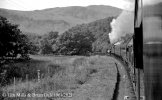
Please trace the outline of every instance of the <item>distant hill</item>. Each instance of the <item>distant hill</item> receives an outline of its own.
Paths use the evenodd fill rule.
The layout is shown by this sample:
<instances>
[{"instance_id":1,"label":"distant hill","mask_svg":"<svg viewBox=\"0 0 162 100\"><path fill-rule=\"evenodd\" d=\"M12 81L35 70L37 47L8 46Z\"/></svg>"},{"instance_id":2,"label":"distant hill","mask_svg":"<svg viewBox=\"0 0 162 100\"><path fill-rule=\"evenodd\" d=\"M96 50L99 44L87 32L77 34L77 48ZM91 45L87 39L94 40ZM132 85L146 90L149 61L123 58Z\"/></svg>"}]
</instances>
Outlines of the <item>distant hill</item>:
<instances>
[{"instance_id":1,"label":"distant hill","mask_svg":"<svg viewBox=\"0 0 162 100\"><path fill-rule=\"evenodd\" d=\"M80 24L92 22L96 20L106 18L112 16L118 16L121 12L123 10L114 7L101 5L91 5L93 6L81 7L77 6L67 7L59 7L41 10L27 11L18 11L14 10L0 9L0 16L6 17L7 19L13 23L21 25L20 26L20 28L23 32L30 33L42 34L46 33L50 31L59 31L57 32L62 33L64 32L70 28L78 24Z\"/></svg>"}]
</instances>

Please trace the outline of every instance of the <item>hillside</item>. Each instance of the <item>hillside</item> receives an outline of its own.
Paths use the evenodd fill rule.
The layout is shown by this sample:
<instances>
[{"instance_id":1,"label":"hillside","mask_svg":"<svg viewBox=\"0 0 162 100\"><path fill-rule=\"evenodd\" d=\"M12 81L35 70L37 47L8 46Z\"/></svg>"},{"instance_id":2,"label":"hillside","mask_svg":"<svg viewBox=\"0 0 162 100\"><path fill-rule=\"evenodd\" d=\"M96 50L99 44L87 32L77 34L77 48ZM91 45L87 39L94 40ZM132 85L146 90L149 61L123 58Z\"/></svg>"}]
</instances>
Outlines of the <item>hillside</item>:
<instances>
[{"instance_id":1,"label":"hillside","mask_svg":"<svg viewBox=\"0 0 162 100\"><path fill-rule=\"evenodd\" d=\"M20 29L24 32L29 33L43 34L48 32L51 31L57 31L60 33L62 33L72 27L78 24L87 23L92 22L96 20L101 19L112 16L117 16L121 13L121 9L120 9L113 7L100 5L96 6L97 5L91 5L93 6L81 7L77 6L67 7L59 7L41 10L29 11L18 11L14 10L0 9L0 15L7 18L8 19L13 23L15 23L20 25Z\"/></svg>"}]
</instances>

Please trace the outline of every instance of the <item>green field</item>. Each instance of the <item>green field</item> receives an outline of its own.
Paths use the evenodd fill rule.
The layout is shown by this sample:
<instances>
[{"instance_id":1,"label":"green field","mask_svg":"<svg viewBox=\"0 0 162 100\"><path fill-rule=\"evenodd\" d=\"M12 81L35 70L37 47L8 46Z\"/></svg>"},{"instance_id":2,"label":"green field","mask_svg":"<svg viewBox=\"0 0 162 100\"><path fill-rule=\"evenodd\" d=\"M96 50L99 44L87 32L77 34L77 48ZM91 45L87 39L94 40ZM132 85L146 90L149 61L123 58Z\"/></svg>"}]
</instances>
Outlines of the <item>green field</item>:
<instances>
[{"instance_id":1,"label":"green field","mask_svg":"<svg viewBox=\"0 0 162 100\"><path fill-rule=\"evenodd\" d=\"M35 97L6 97L6 99L5 100L103 100L108 99L106 100L111 100L112 97L114 92L117 76L117 71L115 67L114 61L110 58L105 56L93 56L89 57L77 56L56 56L58 57L50 56L31 56L32 60L24 62L19 62L11 64L8 65L9 68L12 68L13 72L17 72L19 73L16 77L14 81L13 79L14 77L11 78L11 84L10 84L6 86L2 87L3 93L19 93L32 94L32 93L39 94ZM53 96L48 96L42 97L41 93L42 94L59 93L59 92L68 93L72 93L72 97L57 98L53 99ZM39 76L37 70L40 70L40 74ZM38 80L38 75L40 78L40 80Z\"/></svg>"}]
</instances>

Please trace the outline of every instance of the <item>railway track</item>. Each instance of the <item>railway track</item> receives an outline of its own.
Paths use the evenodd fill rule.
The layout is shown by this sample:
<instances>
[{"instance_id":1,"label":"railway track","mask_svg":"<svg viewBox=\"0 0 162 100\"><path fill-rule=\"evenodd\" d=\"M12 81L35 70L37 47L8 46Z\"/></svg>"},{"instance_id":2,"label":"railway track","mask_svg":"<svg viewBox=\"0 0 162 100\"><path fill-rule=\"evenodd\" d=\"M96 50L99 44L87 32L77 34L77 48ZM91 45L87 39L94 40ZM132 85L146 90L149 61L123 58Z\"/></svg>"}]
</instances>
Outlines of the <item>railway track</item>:
<instances>
[{"instance_id":1,"label":"railway track","mask_svg":"<svg viewBox=\"0 0 162 100\"><path fill-rule=\"evenodd\" d=\"M126 67L123 62L120 61L120 60L113 57L111 58L116 62L114 62L116 66L117 72L118 72L117 75L118 73L117 77L116 90L115 88L113 99L111 100L136 100L135 92L133 88L133 86L130 79L129 74L128 74L126 69L124 68Z\"/></svg>"}]
</instances>

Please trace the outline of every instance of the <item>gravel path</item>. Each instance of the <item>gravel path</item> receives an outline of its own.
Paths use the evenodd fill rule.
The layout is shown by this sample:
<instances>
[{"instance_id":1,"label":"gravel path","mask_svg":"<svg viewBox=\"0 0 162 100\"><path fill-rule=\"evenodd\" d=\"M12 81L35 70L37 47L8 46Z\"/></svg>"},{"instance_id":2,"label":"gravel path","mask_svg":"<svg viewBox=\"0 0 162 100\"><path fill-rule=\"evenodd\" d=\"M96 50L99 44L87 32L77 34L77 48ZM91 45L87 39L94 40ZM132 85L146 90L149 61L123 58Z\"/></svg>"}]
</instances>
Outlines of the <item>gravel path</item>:
<instances>
[{"instance_id":1,"label":"gravel path","mask_svg":"<svg viewBox=\"0 0 162 100\"><path fill-rule=\"evenodd\" d=\"M133 88L127 73L125 69L125 66L122 64L123 63L118 60L114 58L112 58L115 62L116 63L116 67L117 67L119 73L118 78L118 87L117 85L118 91L116 89L116 93L113 95L116 95L114 99L113 97L113 100L124 100L124 97L127 96L130 98L125 100L137 100L135 98L135 94L133 90Z\"/></svg>"}]
</instances>

